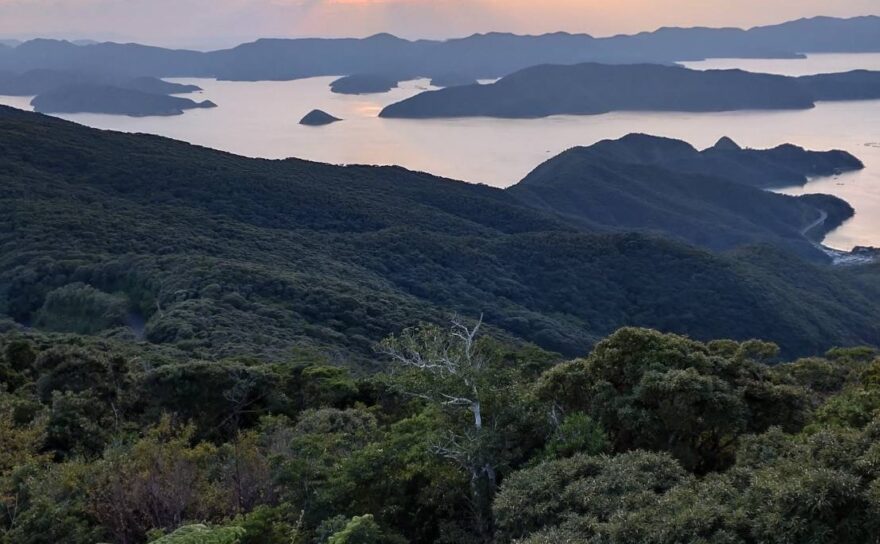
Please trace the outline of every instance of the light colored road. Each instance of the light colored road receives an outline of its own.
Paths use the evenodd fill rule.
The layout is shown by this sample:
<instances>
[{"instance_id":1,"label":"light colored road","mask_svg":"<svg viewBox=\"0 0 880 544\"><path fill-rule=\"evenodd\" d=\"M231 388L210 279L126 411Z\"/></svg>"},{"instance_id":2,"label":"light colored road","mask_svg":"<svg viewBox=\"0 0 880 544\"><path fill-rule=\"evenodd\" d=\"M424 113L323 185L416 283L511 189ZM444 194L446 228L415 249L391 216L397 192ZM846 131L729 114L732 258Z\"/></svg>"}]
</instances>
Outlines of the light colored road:
<instances>
[{"instance_id":1,"label":"light colored road","mask_svg":"<svg viewBox=\"0 0 880 544\"><path fill-rule=\"evenodd\" d=\"M828 217L828 213L823 210L819 210L821 215L820 214L820 218L815 221L801 230L801 234L805 236L811 231L820 226L824 224Z\"/></svg>"}]
</instances>

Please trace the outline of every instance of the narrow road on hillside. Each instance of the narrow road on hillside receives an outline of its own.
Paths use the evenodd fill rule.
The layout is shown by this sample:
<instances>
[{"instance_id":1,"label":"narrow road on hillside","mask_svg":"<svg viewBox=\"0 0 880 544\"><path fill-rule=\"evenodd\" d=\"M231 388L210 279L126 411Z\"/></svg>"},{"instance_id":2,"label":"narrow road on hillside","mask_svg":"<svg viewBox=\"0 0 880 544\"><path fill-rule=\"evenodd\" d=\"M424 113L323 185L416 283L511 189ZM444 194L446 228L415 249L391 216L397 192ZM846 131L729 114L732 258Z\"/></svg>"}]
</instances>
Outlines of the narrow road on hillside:
<instances>
[{"instance_id":1,"label":"narrow road on hillside","mask_svg":"<svg viewBox=\"0 0 880 544\"><path fill-rule=\"evenodd\" d=\"M825 210L820 210L820 218L818 219L801 230L801 235L806 236L814 229L823 225L827 219L829 214Z\"/></svg>"}]
</instances>

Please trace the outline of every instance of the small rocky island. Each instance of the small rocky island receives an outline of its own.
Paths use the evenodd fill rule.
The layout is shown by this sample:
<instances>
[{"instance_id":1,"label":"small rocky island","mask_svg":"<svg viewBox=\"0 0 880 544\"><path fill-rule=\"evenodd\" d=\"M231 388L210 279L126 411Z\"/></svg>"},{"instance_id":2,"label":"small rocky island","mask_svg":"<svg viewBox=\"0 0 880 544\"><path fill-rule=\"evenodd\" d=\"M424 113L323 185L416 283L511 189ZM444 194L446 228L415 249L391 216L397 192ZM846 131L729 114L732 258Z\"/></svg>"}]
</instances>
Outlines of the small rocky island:
<instances>
[{"instance_id":1,"label":"small rocky island","mask_svg":"<svg viewBox=\"0 0 880 544\"><path fill-rule=\"evenodd\" d=\"M321 110L315 109L310 112L305 116L304 116L300 122L301 125L310 126L325 126L342 120Z\"/></svg>"}]
</instances>

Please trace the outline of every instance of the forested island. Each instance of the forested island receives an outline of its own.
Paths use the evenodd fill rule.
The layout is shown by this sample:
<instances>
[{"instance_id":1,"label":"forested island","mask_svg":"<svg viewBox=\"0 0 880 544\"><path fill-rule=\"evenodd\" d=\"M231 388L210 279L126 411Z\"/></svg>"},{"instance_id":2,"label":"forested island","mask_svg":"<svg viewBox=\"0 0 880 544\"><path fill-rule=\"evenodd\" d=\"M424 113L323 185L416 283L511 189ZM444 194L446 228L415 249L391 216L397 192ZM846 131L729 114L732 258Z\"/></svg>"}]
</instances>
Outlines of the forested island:
<instances>
[{"instance_id":1,"label":"forested island","mask_svg":"<svg viewBox=\"0 0 880 544\"><path fill-rule=\"evenodd\" d=\"M379 116L389 118L497 117L506 118L536 118L562 114L591 115L620 111L720 112L725 111L810 109L820 100L843 100L880 98L880 72L862 71L838 74L826 74L798 78L733 70L692 70L681 67L652 64L613 65L587 63L575 65L547 65L531 67L505 77L490 85L472 85L425 92L386 107Z\"/></svg>"}]
</instances>

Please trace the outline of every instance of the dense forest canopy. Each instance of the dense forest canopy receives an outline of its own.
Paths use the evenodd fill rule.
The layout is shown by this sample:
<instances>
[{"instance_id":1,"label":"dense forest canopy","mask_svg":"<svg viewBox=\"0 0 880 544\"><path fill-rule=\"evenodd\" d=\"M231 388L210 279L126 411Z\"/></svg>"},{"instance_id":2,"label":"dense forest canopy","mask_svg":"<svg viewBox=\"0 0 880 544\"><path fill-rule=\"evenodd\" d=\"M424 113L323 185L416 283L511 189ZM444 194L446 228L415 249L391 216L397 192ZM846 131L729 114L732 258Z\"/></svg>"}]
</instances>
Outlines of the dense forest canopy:
<instances>
[{"instance_id":1,"label":"dense forest canopy","mask_svg":"<svg viewBox=\"0 0 880 544\"><path fill-rule=\"evenodd\" d=\"M209 361L181 359L141 346L84 336L18 332L0 336L0 541L5 544L190 543L268 544L499 543L836 543L869 542L880 528L878 448L880 441L880 359L874 348L838 349L821 356L775 365L779 348L770 343L722 340L705 343L643 329L622 329L598 344L589 356L560 364L560 357L531 346L510 346L489 338L471 320L451 325L426 325L390 338L377 350L378 375L358 376L333 365L320 353L301 351L278 363L242 358Z\"/></svg>"}]
</instances>

